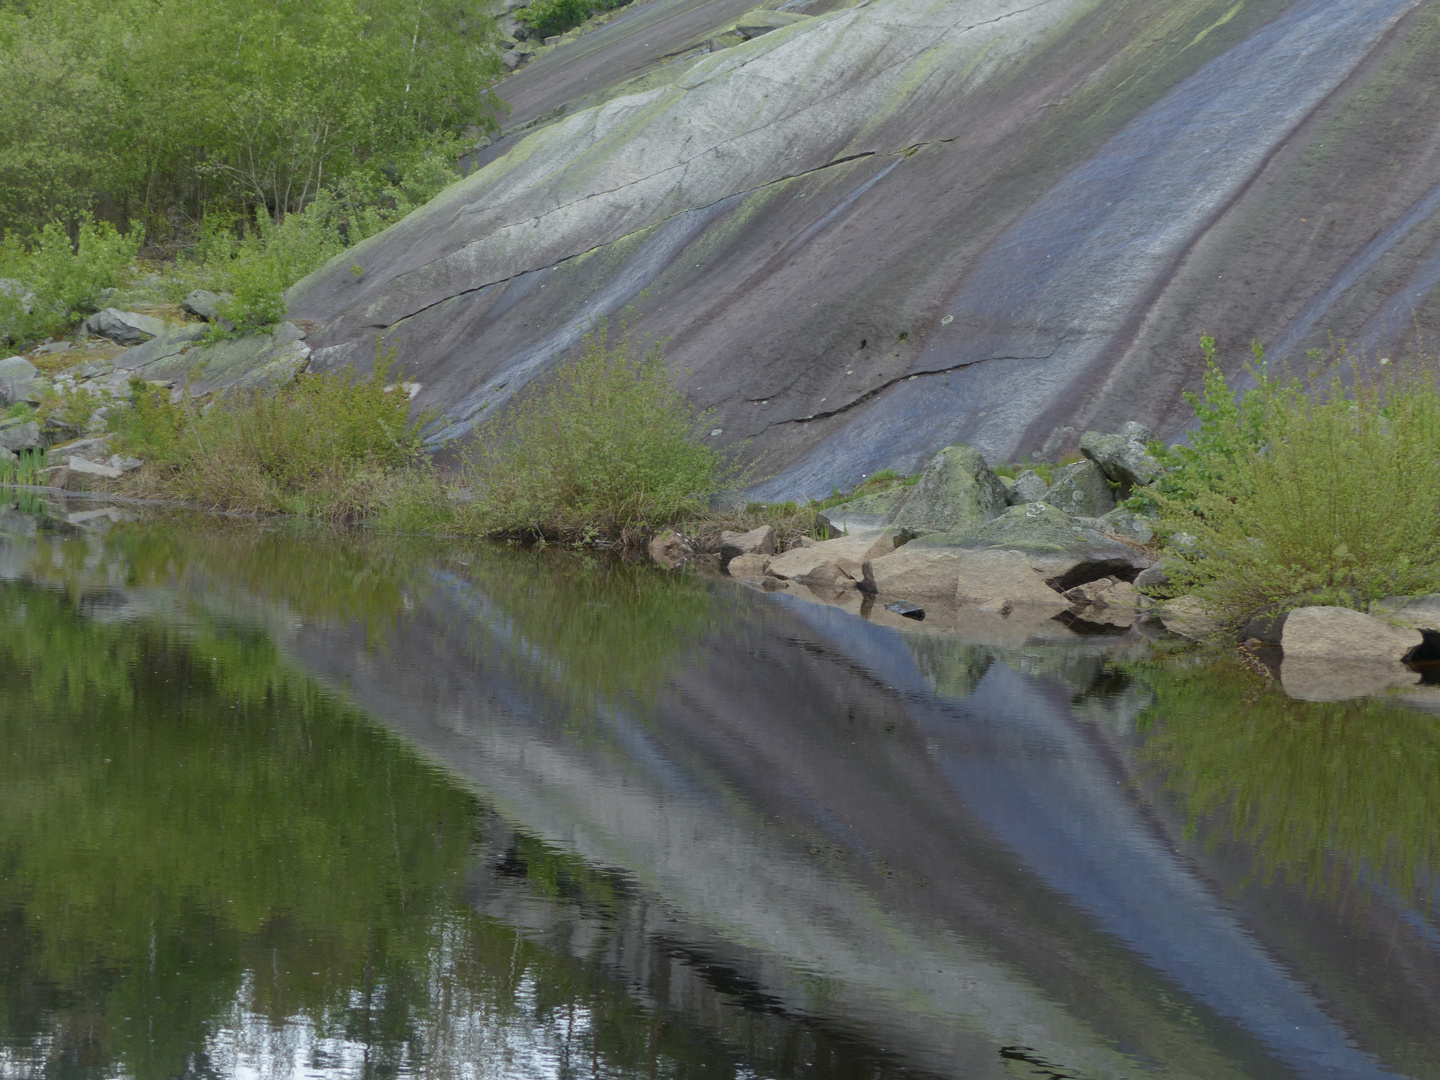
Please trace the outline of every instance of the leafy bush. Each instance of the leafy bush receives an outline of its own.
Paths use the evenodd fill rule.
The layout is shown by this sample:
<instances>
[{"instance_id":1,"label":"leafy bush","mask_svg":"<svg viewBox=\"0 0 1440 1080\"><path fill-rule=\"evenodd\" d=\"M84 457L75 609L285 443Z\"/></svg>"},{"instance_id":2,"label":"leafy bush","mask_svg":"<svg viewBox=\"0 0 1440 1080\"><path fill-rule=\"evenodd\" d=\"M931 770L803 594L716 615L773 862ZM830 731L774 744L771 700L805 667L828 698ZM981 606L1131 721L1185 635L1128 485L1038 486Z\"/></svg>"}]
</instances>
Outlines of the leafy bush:
<instances>
[{"instance_id":1,"label":"leafy bush","mask_svg":"<svg viewBox=\"0 0 1440 1080\"><path fill-rule=\"evenodd\" d=\"M579 25L592 15L622 6L630 0L537 0L519 11L515 17L537 36L543 38L563 33Z\"/></svg>"},{"instance_id":2,"label":"leafy bush","mask_svg":"<svg viewBox=\"0 0 1440 1080\"><path fill-rule=\"evenodd\" d=\"M702 512L708 495L732 476L719 453L699 441L695 432L707 419L672 384L658 345L638 357L628 330L610 347L604 323L583 339L580 357L560 366L539 390L481 429L467 466L467 477L478 494L461 516L464 529L481 534L580 541L599 539L629 541L660 524Z\"/></svg>"},{"instance_id":3,"label":"leafy bush","mask_svg":"<svg viewBox=\"0 0 1440 1080\"><path fill-rule=\"evenodd\" d=\"M1191 399L1202 424L1190 446L1170 453L1174 470L1156 492L1166 528L1193 536L1193 544L1172 544L1167 552L1177 584L1197 594L1214 611L1237 623L1259 607L1303 594L1347 607L1385 596L1440 590L1440 386L1434 373L1417 365L1404 374L1349 386L1337 376L1312 393L1296 381L1282 381L1255 370L1256 387L1242 395L1232 392L1211 355L1203 397Z\"/></svg>"},{"instance_id":4,"label":"leafy bush","mask_svg":"<svg viewBox=\"0 0 1440 1080\"><path fill-rule=\"evenodd\" d=\"M334 374L307 374L272 395L260 392L238 395L200 407L188 401L172 405L165 393L137 380L132 386L136 399L120 425L119 448L151 464L135 482L140 493L179 498L226 510L289 513L337 520L354 519L378 512L396 471L424 470L418 431L425 418L411 420L408 396L393 389L389 356L378 358L373 375L363 378L350 369Z\"/></svg>"},{"instance_id":5,"label":"leafy bush","mask_svg":"<svg viewBox=\"0 0 1440 1080\"><path fill-rule=\"evenodd\" d=\"M103 290L118 285L137 255L145 233L133 227L128 235L121 235L111 224L81 219L75 244L60 223L47 224L30 245L9 234L0 241L0 277L16 284L0 289L0 345L13 345L62 332L81 317L97 309Z\"/></svg>"}]
</instances>

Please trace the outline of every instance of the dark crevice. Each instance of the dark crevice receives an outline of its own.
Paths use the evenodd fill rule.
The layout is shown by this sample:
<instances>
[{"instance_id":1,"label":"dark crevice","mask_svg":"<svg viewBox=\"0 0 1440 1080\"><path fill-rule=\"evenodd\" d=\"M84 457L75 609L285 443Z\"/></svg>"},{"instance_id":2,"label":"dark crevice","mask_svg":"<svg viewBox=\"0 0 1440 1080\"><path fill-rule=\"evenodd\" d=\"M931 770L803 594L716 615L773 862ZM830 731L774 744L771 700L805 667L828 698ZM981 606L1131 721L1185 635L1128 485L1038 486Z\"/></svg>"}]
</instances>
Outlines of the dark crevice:
<instances>
[{"instance_id":1,"label":"dark crevice","mask_svg":"<svg viewBox=\"0 0 1440 1080\"><path fill-rule=\"evenodd\" d=\"M807 423L832 417L851 410L868 401L897 383L925 376L943 375L979 364L988 362L1014 360L1042 360L1051 358L1053 353L1037 356L996 356L961 362L944 368L908 373L891 379L873 388L854 400L837 408L783 421L779 423Z\"/></svg>"}]
</instances>

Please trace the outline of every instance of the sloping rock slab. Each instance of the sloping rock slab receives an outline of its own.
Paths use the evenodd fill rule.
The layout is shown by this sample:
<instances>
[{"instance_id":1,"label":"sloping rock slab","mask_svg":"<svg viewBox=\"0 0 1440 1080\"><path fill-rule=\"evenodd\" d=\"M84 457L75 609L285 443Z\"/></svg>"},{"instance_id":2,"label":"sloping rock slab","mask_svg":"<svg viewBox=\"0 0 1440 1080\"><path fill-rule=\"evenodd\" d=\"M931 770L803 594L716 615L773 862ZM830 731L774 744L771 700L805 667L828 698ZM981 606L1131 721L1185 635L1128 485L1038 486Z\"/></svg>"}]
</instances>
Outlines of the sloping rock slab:
<instances>
[{"instance_id":1,"label":"sloping rock slab","mask_svg":"<svg viewBox=\"0 0 1440 1080\"><path fill-rule=\"evenodd\" d=\"M1297 658L1331 659L1348 663L1399 663L1423 643L1423 635L1417 630L1394 626L1376 617L1346 608L1325 606L1296 608L1285 620L1281 643L1286 661Z\"/></svg>"},{"instance_id":2,"label":"sloping rock slab","mask_svg":"<svg viewBox=\"0 0 1440 1080\"><path fill-rule=\"evenodd\" d=\"M1059 509L1044 503L1033 503L1011 508L975 529L923 536L911 544L933 547L993 548L1024 552L1032 566L1051 588L1061 591L1103 577L1132 579L1151 562L1143 551L1104 535L1096 528L1079 523Z\"/></svg>"},{"instance_id":3,"label":"sloping rock slab","mask_svg":"<svg viewBox=\"0 0 1440 1080\"><path fill-rule=\"evenodd\" d=\"M778 578L834 587L852 587L862 579L862 568L869 560L878 559L896 550L897 533L892 530L876 535L871 534L835 539L792 550L770 560L766 573Z\"/></svg>"},{"instance_id":4,"label":"sloping rock slab","mask_svg":"<svg viewBox=\"0 0 1440 1080\"><path fill-rule=\"evenodd\" d=\"M303 341L303 334L293 323L281 323L273 331L208 345L194 345L195 338L203 334L204 328L187 340L174 338L163 347L164 354L137 367L132 359L133 349L116 358L117 367L135 367L136 373L151 381L173 381L192 397L218 391L272 390L288 382L307 367L311 353ZM152 341L141 349L157 344Z\"/></svg>"}]
</instances>

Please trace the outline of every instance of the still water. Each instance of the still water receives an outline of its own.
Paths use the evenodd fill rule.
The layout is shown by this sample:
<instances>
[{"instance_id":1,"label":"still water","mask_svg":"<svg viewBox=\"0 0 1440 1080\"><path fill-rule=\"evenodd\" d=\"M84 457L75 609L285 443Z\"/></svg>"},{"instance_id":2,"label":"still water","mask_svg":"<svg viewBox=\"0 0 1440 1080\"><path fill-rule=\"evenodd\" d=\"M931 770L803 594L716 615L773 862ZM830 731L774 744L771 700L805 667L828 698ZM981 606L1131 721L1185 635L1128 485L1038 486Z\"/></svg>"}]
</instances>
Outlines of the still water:
<instances>
[{"instance_id":1,"label":"still water","mask_svg":"<svg viewBox=\"0 0 1440 1080\"><path fill-rule=\"evenodd\" d=\"M0 510L0 1076L11 1078L511 1077L1120 1078L1440 1077L1440 716L1425 687L1402 699L1321 705L1298 702L1232 661L1160 656L1141 638L981 643L919 625L905 629L728 583L570 554L456 548L195 518L127 521L124 513L34 503Z\"/></svg>"}]
</instances>

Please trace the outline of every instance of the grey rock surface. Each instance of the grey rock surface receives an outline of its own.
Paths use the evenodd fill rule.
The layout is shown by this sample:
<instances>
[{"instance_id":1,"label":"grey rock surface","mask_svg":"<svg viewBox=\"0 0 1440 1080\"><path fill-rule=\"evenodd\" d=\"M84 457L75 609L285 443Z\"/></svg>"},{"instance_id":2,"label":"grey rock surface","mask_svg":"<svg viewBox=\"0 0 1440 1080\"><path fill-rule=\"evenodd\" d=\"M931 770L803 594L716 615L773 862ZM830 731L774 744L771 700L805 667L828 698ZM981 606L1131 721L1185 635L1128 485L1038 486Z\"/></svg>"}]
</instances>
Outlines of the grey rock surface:
<instances>
[{"instance_id":1,"label":"grey rock surface","mask_svg":"<svg viewBox=\"0 0 1440 1080\"><path fill-rule=\"evenodd\" d=\"M42 446L43 442L40 425L32 420L0 428L0 447L13 452L17 452L35 449Z\"/></svg>"},{"instance_id":2,"label":"grey rock surface","mask_svg":"<svg viewBox=\"0 0 1440 1080\"><path fill-rule=\"evenodd\" d=\"M1115 499L1105 473L1094 461L1084 460L1064 467L1055 473L1054 481L1041 500L1076 517L1100 518L1115 509Z\"/></svg>"},{"instance_id":3,"label":"grey rock surface","mask_svg":"<svg viewBox=\"0 0 1440 1080\"><path fill-rule=\"evenodd\" d=\"M1174 595L1172 582L1168 574L1165 559L1160 559L1139 573L1133 581L1136 588L1158 599L1169 599Z\"/></svg>"},{"instance_id":4,"label":"grey rock surface","mask_svg":"<svg viewBox=\"0 0 1440 1080\"><path fill-rule=\"evenodd\" d=\"M1152 483L1160 475L1160 466L1143 441L1120 434L1109 435L1091 431L1085 433L1080 442L1080 451L1102 469L1106 477L1122 486L1122 491Z\"/></svg>"},{"instance_id":5,"label":"grey rock surface","mask_svg":"<svg viewBox=\"0 0 1440 1080\"><path fill-rule=\"evenodd\" d=\"M722 567L727 566L736 557L749 554L772 555L777 551L773 526L765 525L746 532L722 532L720 551L720 559Z\"/></svg>"},{"instance_id":6,"label":"grey rock surface","mask_svg":"<svg viewBox=\"0 0 1440 1080\"><path fill-rule=\"evenodd\" d=\"M941 450L925 468L917 485L909 488L892 519L895 525L917 532L962 530L976 527L998 514L1008 505L1006 490L979 452L968 446L956 445Z\"/></svg>"},{"instance_id":7,"label":"grey rock surface","mask_svg":"<svg viewBox=\"0 0 1440 1080\"><path fill-rule=\"evenodd\" d=\"M39 369L19 355L0 360L0 404L11 404L24 399L31 391L32 382L39 377Z\"/></svg>"},{"instance_id":8,"label":"grey rock surface","mask_svg":"<svg viewBox=\"0 0 1440 1080\"><path fill-rule=\"evenodd\" d=\"M744 39L752 39L793 24L805 21L811 17L807 15L756 8L740 17L735 23L735 29Z\"/></svg>"},{"instance_id":9,"label":"grey rock surface","mask_svg":"<svg viewBox=\"0 0 1440 1080\"><path fill-rule=\"evenodd\" d=\"M1008 492L1007 499L1012 506L1044 501L1050 486L1033 470L1025 470L1020 475Z\"/></svg>"},{"instance_id":10,"label":"grey rock surface","mask_svg":"<svg viewBox=\"0 0 1440 1080\"><path fill-rule=\"evenodd\" d=\"M219 294L212 291L198 289L191 292L181 304L185 311L209 322L225 322L228 326L228 320L222 320L220 314L220 305L231 298L228 294Z\"/></svg>"},{"instance_id":11,"label":"grey rock surface","mask_svg":"<svg viewBox=\"0 0 1440 1080\"><path fill-rule=\"evenodd\" d=\"M107 338L121 345L133 346L163 335L169 330L169 324L160 319L138 313L122 311L112 307L93 314L82 323L82 332Z\"/></svg>"},{"instance_id":12,"label":"grey rock surface","mask_svg":"<svg viewBox=\"0 0 1440 1080\"><path fill-rule=\"evenodd\" d=\"M1440 274L1427 224L1440 202L1431 143L1436 101L1386 88L1430 85L1440 66L1412 0L1201 0L1181 6L1109 0L880 1L830 10L714 54L700 51L750 5L660 0L538 58L506 80L501 92L512 107L507 134L476 156L477 169L421 210L313 275L290 292L291 315L321 324L310 342L318 370L368 361L376 333L404 340L403 363L425 388L416 405L443 411L431 445L469 432L574 345L592 318L638 304L647 332L670 341L669 358L686 391L715 410L726 443L767 458L758 497L826 496L884 465L913 471L939 447L964 440L997 461L1044 446L1058 431L1112 430L1133 418L1174 439L1190 419L1179 393L1200 382L1196 325L1227 327L1220 355L1234 359L1252 338L1277 342L1271 356L1300 356L1329 333L1379 346L1437 326L1431 295ZM1304 163L1320 144L1351 181L1339 189ZM1321 238L1292 225L1321 217L1336 224ZM1373 171L1378 137L1392 169Z\"/></svg>"},{"instance_id":13,"label":"grey rock surface","mask_svg":"<svg viewBox=\"0 0 1440 1080\"><path fill-rule=\"evenodd\" d=\"M1424 641L1418 630L1395 626L1374 616L1346 608L1327 606L1300 607L1290 612L1284 623L1281 644L1287 661L1291 658L1333 659L1349 662L1400 662Z\"/></svg>"}]
</instances>

